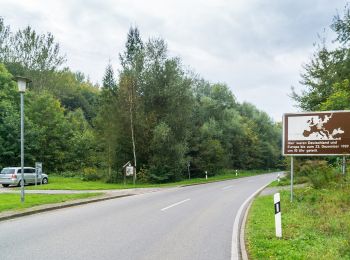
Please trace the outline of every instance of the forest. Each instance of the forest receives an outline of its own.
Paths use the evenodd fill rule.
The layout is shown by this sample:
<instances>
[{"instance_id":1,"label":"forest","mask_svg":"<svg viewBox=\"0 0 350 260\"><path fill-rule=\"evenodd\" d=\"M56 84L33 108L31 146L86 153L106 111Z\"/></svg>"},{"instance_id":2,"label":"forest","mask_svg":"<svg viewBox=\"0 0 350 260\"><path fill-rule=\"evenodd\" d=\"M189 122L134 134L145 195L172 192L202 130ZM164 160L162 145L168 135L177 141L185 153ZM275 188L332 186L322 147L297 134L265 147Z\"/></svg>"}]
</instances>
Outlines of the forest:
<instances>
[{"instance_id":1,"label":"forest","mask_svg":"<svg viewBox=\"0 0 350 260\"><path fill-rule=\"evenodd\" d=\"M136 168L138 181L160 183L180 180L187 177L189 169L192 177L202 177L205 171L210 175L218 174L224 169L270 169L284 166L281 154L281 123L276 123L265 113L249 103L239 103L227 84L209 82L192 71L187 70L179 57L171 57L168 52L166 40L159 38L142 39L138 27L131 27L126 35L125 50L119 50L120 71L115 72L111 63L107 63L101 85L92 83L87 75L79 71L75 72L66 66L67 58L51 33L39 33L29 26L15 31L0 17L0 167L11 166L18 166L20 162L20 119L19 94L14 76L22 76L32 79L25 94L25 166L33 166L35 162L43 162L44 172L51 173L73 175L83 174L87 179L102 179L108 182L119 182L123 177L122 168L129 160ZM349 85L348 80L334 82L334 88L341 88ZM303 102L304 96L299 96L302 107L308 107L310 102Z\"/></svg>"}]
</instances>

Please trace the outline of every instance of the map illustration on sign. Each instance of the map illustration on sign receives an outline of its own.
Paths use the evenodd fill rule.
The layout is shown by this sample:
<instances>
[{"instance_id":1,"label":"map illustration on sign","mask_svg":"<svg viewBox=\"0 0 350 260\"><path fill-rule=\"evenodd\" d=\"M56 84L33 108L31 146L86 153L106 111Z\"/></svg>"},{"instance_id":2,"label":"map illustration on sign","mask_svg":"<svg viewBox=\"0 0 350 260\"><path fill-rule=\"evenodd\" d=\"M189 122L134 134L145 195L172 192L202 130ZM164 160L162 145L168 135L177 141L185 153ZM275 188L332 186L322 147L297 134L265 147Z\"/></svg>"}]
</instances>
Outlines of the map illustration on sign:
<instances>
[{"instance_id":1,"label":"map illustration on sign","mask_svg":"<svg viewBox=\"0 0 350 260\"><path fill-rule=\"evenodd\" d=\"M291 114L285 114L283 122L284 133L283 144L283 154L288 155L317 155L346 154L350 154L350 111L335 111L333 112L320 112Z\"/></svg>"},{"instance_id":2,"label":"map illustration on sign","mask_svg":"<svg viewBox=\"0 0 350 260\"><path fill-rule=\"evenodd\" d=\"M292 140L340 140L343 133L344 135L344 130L339 126L335 126L332 124L333 112L332 114L314 115L289 118L288 130L290 136Z\"/></svg>"}]
</instances>

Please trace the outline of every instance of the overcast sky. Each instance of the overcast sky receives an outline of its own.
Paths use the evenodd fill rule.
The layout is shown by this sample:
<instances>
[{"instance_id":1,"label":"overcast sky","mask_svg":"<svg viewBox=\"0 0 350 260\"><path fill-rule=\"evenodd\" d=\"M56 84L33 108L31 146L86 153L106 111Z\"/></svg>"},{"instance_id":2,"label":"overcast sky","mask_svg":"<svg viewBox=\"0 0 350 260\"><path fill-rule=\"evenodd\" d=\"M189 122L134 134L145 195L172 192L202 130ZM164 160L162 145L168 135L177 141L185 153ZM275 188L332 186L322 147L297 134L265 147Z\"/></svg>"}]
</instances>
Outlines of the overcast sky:
<instances>
[{"instance_id":1,"label":"overcast sky","mask_svg":"<svg viewBox=\"0 0 350 260\"><path fill-rule=\"evenodd\" d=\"M150 0L146 1L122 0L0 0L0 14L14 31L30 24L38 33L52 32L68 59L67 64L74 71L78 70L88 74L93 82L101 82L106 66L110 58L115 70L119 68L118 53L123 51L127 33L130 26L138 25L143 40L153 37L161 37L166 40L171 55L180 57L185 65L211 82L223 82L229 86L239 102L247 101L267 112L275 121L280 121L283 113L297 111L292 100L288 96L293 85L300 90L299 81L303 63L307 62L315 49L313 44L318 41L318 34L322 34L325 28L328 40L335 38L328 27L338 10L341 14L347 1L333 0L215 0Z\"/></svg>"}]
</instances>

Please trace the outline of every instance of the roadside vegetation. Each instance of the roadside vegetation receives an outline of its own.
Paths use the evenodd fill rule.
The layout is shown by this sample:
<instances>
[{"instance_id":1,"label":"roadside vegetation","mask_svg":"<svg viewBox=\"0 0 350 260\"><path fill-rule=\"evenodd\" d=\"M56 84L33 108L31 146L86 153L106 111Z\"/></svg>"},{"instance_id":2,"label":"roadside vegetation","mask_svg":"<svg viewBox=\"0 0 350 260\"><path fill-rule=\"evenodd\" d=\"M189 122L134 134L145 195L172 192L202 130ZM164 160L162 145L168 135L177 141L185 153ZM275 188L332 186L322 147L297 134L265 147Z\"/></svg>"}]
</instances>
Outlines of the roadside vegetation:
<instances>
[{"instance_id":1,"label":"roadside vegetation","mask_svg":"<svg viewBox=\"0 0 350 260\"><path fill-rule=\"evenodd\" d=\"M269 172L261 170L257 171L238 171L238 175L232 170L228 170L220 172L222 173L212 176L208 176L208 179L202 178L193 178L175 182L161 184L151 183L137 183L134 186L131 178L128 178L125 184L123 183L108 183L101 181L85 181L81 178L77 177L73 177L51 176L49 184L45 185L30 186L26 186L26 189L45 190L97 190L120 189L145 188L162 187L173 187L178 186L198 184L239 178L252 176Z\"/></svg>"},{"instance_id":2,"label":"roadside vegetation","mask_svg":"<svg viewBox=\"0 0 350 260\"><path fill-rule=\"evenodd\" d=\"M346 259L350 257L350 231L348 227L350 223L350 178L342 175L339 167L326 160L310 160L306 158L298 158L295 162L295 184L304 183L305 187L294 189L294 199L292 204L290 200L290 189L280 191L281 197L282 220L283 238L278 240L275 236L273 195L259 197L254 201L250 210L246 226L246 244L251 259ZM274 182L269 187L276 187L290 184L288 175L280 183Z\"/></svg>"},{"instance_id":3,"label":"roadside vegetation","mask_svg":"<svg viewBox=\"0 0 350 260\"><path fill-rule=\"evenodd\" d=\"M333 186L328 186L327 188L317 189L311 186L299 189L295 189L293 203L290 202L290 191L281 191L282 228L283 236L281 239L275 238L273 195L258 197L254 202L250 210L246 228L246 241L248 253L251 259L350 259L350 198L350 187L349 183L343 183Z\"/></svg>"},{"instance_id":4,"label":"roadside vegetation","mask_svg":"<svg viewBox=\"0 0 350 260\"><path fill-rule=\"evenodd\" d=\"M21 203L19 194L8 194L2 193L0 196L0 212L12 210L20 210L36 206L47 204L51 204L64 202L72 200L82 199L94 197L103 194L101 193L94 193L72 194L26 194L25 201L24 203Z\"/></svg>"},{"instance_id":5,"label":"roadside vegetation","mask_svg":"<svg viewBox=\"0 0 350 260\"><path fill-rule=\"evenodd\" d=\"M42 162L44 171L50 175L54 173L65 174L69 170L69 178L83 175L84 181L97 180L109 183L123 183L123 166L129 161L137 169L137 183L166 183L186 180L188 168L193 178L203 177L206 170L210 176L219 174L223 169L265 169L282 167L280 151L281 141L281 125L276 123L264 112L259 110L252 104L238 102L228 86L222 83L210 83L186 68L178 57L170 57L165 40L157 38L142 40L138 28L131 28L126 36L125 49L119 52L120 70L114 74L115 64L106 64L106 70L101 84L91 82L87 76L80 72L74 72L65 66L67 58L51 33L41 34L29 26L15 31L0 17L0 168L8 166L18 166L20 161L19 96L13 76L19 75L27 77L32 80L25 95L25 158L26 166L33 166L35 162Z\"/></svg>"},{"instance_id":6,"label":"roadside vegetation","mask_svg":"<svg viewBox=\"0 0 350 260\"><path fill-rule=\"evenodd\" d=\"M350 179L348 170L345 176L341 174L341 158L334 157L312 158L302 158L298 157L295 164L295 183L305 183L306 187L294 189L294 200L291 204L289 190L281 191L281 203L283 238L279 239L275 238L274 216L273 195L258 197L252 205L247 222L246 237L247 248L251 259L350 259ZM350 102L349 74L350 68L350 6L346 5L343 14L337 14L334 18L330 28L335 32L336 37L328 47L326 39L322 39L310 61L304 67L301 83L306 88L299 94L293 92L293 97L303 111L338 110L350 110ZM290 185L290 178L288 174L280 183L274 182L270 186Z\"/></svg>"}]
</instances>

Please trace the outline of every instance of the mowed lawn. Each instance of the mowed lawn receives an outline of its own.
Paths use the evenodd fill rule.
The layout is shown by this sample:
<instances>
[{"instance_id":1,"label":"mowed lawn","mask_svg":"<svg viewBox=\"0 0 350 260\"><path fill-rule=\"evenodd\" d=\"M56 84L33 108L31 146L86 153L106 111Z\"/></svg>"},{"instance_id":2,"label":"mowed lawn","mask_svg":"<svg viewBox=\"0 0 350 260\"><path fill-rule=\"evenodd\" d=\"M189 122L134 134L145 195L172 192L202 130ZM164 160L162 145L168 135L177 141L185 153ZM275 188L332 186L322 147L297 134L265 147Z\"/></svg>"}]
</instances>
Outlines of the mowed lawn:
<instances>
[{"instance_id":1,"label":"mowed lawn","mask_svg":"<svg viewBox=\"0 0 350 260\"><path fill-rule=\"evenodd\" d=\"M202 178L193 178L189 180L185 180L177 182L168 183L162 184L145 184L137 183L134 186L130 181L125 185L122 183L106 183L102 181L84 181L77 177L69 177L53 176L49 176L49 184L45 185L41 185L33 186L35 185L26 186L26 189L51 190L97 190L120 189L143 188L166 187L170 187L195 184L206 183L216 181L226 180L239 178L252 176L264 173L267 171L245 171L239 172L237 176L234 171L227 171L219 175L208 177L208 179Z\"/></svg>"},{"instance_id":2,"label":"mowed lawn","mask_svg":"<svg viewBox=\"0 0 350 260\"><path fill-rule=\"evenodd\" d=\"M47 204L59 203L68 201L72 200L88 198L97 196L103 193L94 193L72 194L25 194L25 202L23 203L20 202L20 194L15 194L11 193L11 194L2 193L0 196L0 212L11 210L19 210L36 206Z\"/></svg>"},{"instance_id":3,"label":"mowed lawn","mask_svg":"<svg viewBox=\"0 0 350 260\"><path fill-rule=\"evenodd\" d=\"M350 189L348 185L341 187L317 190L310 187L296 190L293 203L290 202L290 193L286 191L281 192L282 227L283 237L279 239L275 237L273 195L259 197L254 201L249 214L246 229L246 240L248 252L251 259L350 259Z\"/></svg>"}]
</instances>

